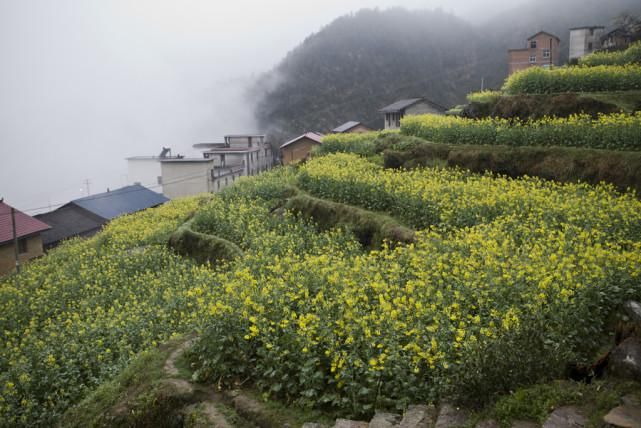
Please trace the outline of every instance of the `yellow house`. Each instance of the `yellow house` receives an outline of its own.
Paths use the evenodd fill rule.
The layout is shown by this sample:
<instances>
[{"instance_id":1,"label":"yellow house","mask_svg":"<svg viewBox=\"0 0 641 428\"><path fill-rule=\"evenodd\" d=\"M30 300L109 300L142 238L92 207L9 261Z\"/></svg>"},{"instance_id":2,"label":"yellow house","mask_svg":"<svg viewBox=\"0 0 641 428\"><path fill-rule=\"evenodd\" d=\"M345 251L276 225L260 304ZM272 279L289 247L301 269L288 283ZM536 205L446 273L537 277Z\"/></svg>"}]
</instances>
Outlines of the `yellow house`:
<instances>
[{"instance_id":1,"label":"yellow house","mask_svg":"<svg viewBox=\"0 0 641 428\"><path fill-rule=\"evenodd\" d=\"M287 142L280 146L282 163L285 165L296 163L309 158L312 149L316 146L322 144L322 135L313 132L309 132Z\"/></svg>"}]
</instances>

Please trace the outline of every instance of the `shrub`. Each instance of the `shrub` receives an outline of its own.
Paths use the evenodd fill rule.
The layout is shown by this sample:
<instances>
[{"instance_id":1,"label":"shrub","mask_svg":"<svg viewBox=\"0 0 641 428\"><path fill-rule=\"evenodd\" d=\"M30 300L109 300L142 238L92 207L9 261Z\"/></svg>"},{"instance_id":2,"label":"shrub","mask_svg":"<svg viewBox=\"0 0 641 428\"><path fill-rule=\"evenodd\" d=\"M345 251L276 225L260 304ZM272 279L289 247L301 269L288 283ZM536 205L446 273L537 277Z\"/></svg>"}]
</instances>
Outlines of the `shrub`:
<instances>
[{"instance_id":1,"label":"shrub","mask_svg":"<svg viewBox=\"0 0 641 428\"><path fill-rule=\"evenodd\" d=\"M601 114L595 119L588 115L581 114L563 118L545 118L538 120L521 121L498 118L470 119L448 116L431 115L409 116L401 120L401 133L418 137L438 143L479 145L538 146L549 146L593 148L616 150L641 150L641 111L633 115L621 113L606 115Z\"/></svg>"},{"instance_id":2,"label":"shrub","mask_svg":"<svg viewBox=\"0 0 641 428\"><path fill-rule=\"evenodd\" d=\"M331 134L322 138L323 144L314 148L314 153L318 155L322 155L339 152L348 153L354 153L366 156L370 156L376 153L379 140L383 140L388 136L393 135L398 133L398 131L382 131L380 132L356 133Z\"/></svg>"},{"instance_id":3,"label":"shrub","mask_svg":"<svg viewBox=\"0 0 641 428\"><path fill-rule=\"evenodd\" d=\"M641 65L580 67L564 67L549 69L545 69L541 67L531 67L527 69L513 74L506 79L503 89L508 94L541 94L550 93L583 92L625 91L641 89Z\"/></svg>"},{"instance_id":4,"label":"shrub","mask_svg":"<svg viewBox=\"0 0 641 428\"><path fill-rule=\"evenodd\" d=\"M493 104L497 102L503 94L499 91L485 90L484 91L474 92L467 95L468 102L473 103Z\"/></svg>"},{"instance_id":5,"label":"shrub","mask_svg":"<svg viewBox=\"0 0 641 428\"><path fill-rule=\"evenodd\" d=\"M603 65L616 65L641 64L641 41L638 41L623 51L609 52L596 52L579 59L579 64L583 66L591 67Z\"/></svg>"}]
</instances>

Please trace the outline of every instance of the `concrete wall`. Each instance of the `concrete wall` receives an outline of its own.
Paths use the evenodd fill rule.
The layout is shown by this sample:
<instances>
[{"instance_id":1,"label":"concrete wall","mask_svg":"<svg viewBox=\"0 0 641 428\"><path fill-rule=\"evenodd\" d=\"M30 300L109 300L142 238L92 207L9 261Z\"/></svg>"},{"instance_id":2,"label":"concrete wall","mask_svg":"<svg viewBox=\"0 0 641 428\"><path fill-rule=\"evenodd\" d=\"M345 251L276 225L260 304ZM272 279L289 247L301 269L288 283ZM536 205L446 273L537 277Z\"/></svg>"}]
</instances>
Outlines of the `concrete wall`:
<instances>
[{"instance_id":1,"label":"concrete wall","mask_svg":"<svg viewBox=\"0 0 641 428\"><path fill-rule=\"evenodd\" d=\"M242 148L262 146L264 143L264 137L256 136L226 136L225 141L229 147L238 148Z\"/></svg>"},{"instance_id":2,"label":"concrete wall","mask_svg":"<svg viewBox=\"0 0 641 428\"><path fill-rule=\"evenodd\" d=\"M127 159L128 169L128 184L140 183L144 186L148 186L160 184L158 180L162 175L159 159Z\"/></svg>"},{"instance_id":3,"label":"concrete wall","mask_svg":"<svg viewBox=\"0 0 641 428\"><path fill-rule=\"evenodd\" d=\"M212 191L210 187L211 180L210 175L213 168L213 161L204 162L200 161L198 162L162 162L161 167L163 182L163 194L171 199Z\"/></svg>"},{"instance_id":4,"label":"concrete wall","mask_svg":"<svg viewBox=\"0 0 641 428\"><path fill-rule=\"evenodd\" d=\"M307 158L315 146L320 144L308 138L304 138L300 140L287 146L281 150L282 158L282 163L285 165L296 163Z\"/></svg>"},{"instance_id":5,"label":"concrete wall","mask_svg":"<svg viewBox=\"0 0 641 428\"><path fill-rule=\"evenodd\" d=\"M570 31L569 59L577 59L589 54L601 48L601 43L600 39L604 32L604 28L584 28L580 29L575 29Z\"/></svg>"},{"instance_id":6,"label":"concrete wall","mask_svg":"<svg viewBox=\"0 0 641 428\"><path fill-rule=\"evenodd\" d=\"M13 242L11 242L0 245L0 276L10 273L15 270L15 259ZM38 257L44 254L43 249L42 240L39 234L38 235L25 238L27 243L27 252L25 253L19 254L19 260L21 265L36 257Z\"/></svg>"},{"instance_id":7,"label":"concrete wall","mask_svg":"<svg viewBox=\"0 0 641 428\"><path fill-rule=\"evenodd\" d=\"M214 175L211 182L210 187L210 192L217 192L223 190L223 189L232 185L242 176L244 176L244 169L240 168L233 168L231 169L220 169L214 170Z\"/></svg>"}]
</instances>

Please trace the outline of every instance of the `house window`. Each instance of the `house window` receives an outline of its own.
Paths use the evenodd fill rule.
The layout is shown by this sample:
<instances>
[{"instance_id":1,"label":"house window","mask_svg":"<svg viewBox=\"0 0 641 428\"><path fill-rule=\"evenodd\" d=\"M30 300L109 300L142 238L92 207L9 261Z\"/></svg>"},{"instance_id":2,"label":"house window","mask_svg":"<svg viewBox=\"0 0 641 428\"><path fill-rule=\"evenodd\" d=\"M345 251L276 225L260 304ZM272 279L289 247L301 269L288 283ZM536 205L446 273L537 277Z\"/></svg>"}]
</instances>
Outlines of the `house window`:
<instances>
[{"instance_id":1,"label":"house window","mask_svg":"<svg viewBox=\"0 0 641 428\"><path fill-rule=\"evenodd\" d=\"M537 42L536 40L532 40L530 43L530 48L532 49L536 49L537 47Z\"/></svg>"},{"instance_id":2,"label":"house window","mask_svg":"<svg viewBox=\"0 0 641 428\"><path fill-rule=\"evenodd\" d=\"M592 51L593 49L593 44L594 43L590 42L588 44L588 51Z\"/></svg>"},{"instance_id":3,"label":"house window","mask_svg":"<svg viewBox=\"0 0 641 428\"><path fill-rule=\"evenodd\" d=\"M24 254L28 252L28 250L27 239L20 239L18 242L18 251L20 254Z\"/></svg>"},{"instance_id":4,"label":"house window","mask_svg":"<svg viewBox=\"0 0 641 428\"><path fill-rule=\"evenodd\" d=\"M532 64L536 63L536 55L531 55L529 59L529 62Z\"/></svg>"},{"instance_id":5,"label":"house window","mask_svg":"<svg viewBox=\"0 0 641 428\"><path fill-rule=\"evenodd\" d=\"M543 58L550 58L550 49L543 49Z\"/></svg>"}]
</instances>

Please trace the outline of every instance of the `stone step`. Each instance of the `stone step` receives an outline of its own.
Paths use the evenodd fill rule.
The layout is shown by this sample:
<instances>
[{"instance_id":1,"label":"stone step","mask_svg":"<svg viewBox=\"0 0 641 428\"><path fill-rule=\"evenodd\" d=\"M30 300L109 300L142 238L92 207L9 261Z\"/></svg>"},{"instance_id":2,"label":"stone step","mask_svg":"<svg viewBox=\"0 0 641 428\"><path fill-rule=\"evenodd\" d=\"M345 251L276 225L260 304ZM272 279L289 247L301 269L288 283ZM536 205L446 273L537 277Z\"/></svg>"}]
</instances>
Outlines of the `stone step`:
<instances>
[{"instance_id":1,"label":"stone step","mask_svg":"<svg viewBox=\"0 0 641 428\"><path fill-rule=\"evenodd\" d=\"M543 425L543 428L582 428L586 426L588 421L585 415L577 408L573 406L565 406L555 409L553 412L548 418Z\"/></svg>"},{"instance_id":2,"label":"stone step","mask_svg":"<svg viewBox=\"0 0 641 428\"><path fill-rule=\"evenodd\" d=\"M612 409L604 418L604 422L613 426L623 428L641 428L641 406L630 404L625 404Z\"/></svg>"}]
</instances>

